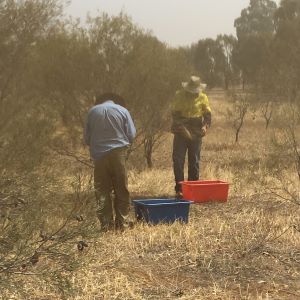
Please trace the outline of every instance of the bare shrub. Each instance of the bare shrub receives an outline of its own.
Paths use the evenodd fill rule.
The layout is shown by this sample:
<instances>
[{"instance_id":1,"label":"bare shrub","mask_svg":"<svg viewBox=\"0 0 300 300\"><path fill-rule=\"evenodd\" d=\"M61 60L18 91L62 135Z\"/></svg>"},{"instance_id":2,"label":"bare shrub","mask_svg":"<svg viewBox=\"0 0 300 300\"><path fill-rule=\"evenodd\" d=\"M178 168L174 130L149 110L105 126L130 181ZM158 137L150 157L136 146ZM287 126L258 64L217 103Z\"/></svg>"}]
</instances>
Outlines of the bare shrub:
<instances>
[{"instance_id":1,"label":"bare shrub","mask_svg":"<svg viewBox=\"0 0 300 300\"><path fill-rule=\"evenodd\" d=\"M38 282L49 285L49 289L64 296L70 294L74 291L69 281L68 274L80 267L80 263L76 260L77 251L83 251L95 234L95 223L89 214L88 204L91 197L90 180L84 175L80 173L70 183L70 191L63 196L61 182L56 182L52 179L47 182L43 179L14 177L16 178L1 177L1 183L0 206L1 210L0 223L0 275L1 281L0 290L2 295L22 295L26 298L31 297L26 290L25 281L20 281L19 276L27 276L38 277Z\"/></svg>"}]
</instances>

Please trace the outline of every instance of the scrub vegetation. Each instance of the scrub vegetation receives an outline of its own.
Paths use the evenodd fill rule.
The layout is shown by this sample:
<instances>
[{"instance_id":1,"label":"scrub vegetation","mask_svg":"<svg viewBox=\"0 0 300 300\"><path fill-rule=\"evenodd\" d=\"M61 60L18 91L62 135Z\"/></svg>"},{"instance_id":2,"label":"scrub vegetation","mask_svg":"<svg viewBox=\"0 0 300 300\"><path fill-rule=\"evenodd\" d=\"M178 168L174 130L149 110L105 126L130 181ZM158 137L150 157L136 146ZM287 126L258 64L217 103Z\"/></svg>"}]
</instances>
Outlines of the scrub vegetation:
<instances>
[{"instance_id":1,"label":"scrub vegetation","mask_svg":"<svg viewBox=\"0 0 300 300\"><path fill-rule=\"evenodd\" d=\"M171 48L137 26L125 13L114 17L103 14L87 20L85 28L76 21L63 18L64 2L53 0L19 1L5 0L0 2L0 244L0 299L299 299L300 295L300 99L299 22L300 2L296 0L283 0L277 8L273 1L252 1L235 21L238 37L228 36L201 40L187 48ZM212 108L213 124L203 142L201 161L201 178L226 180L231 184L227 203L208 203L191 206L189 223L151 226L141 223L123 232L100 233L95 211L92 166L87 149L82 145L82 131L87 110L93 105L96 94L111 90L123 95L137 127L138 135L129 152L129 188L133 199L174 197L174 182L171 157L172 141L169 104L176 90L192 74L198 74L208 85L207 93Z\"/></svg>"}]
</instances>

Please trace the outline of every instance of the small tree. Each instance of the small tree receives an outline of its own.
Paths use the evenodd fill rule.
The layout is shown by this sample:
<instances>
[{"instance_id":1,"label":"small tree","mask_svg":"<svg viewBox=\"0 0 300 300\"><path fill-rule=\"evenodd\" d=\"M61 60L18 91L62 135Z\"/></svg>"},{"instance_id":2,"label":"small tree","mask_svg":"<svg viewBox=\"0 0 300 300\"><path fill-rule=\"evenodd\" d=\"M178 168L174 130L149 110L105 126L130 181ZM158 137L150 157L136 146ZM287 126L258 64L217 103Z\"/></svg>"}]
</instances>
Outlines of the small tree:
<instances>
[{"instance_id":1,"label":"small tree","mask_svg":"<svg viewBox=\"0 0 300 300\"><path fill-rule=\"evenodd\" d=\"M243 127L245 118L250 106L249 99L249 95L245 94L241 94L233 93L231 97L232 97L232 106L231 108L227 110L227 117L232 124L233 127L235 131L235 143L238 143L239 139L239 135L242 128Z\"/></svg>"},{"instance_id":2,"label":"small tree","mask_svg":"<svg viewBox=\"0 0 300 300\"><path fill-rule=\"evenodd\" d=\"M263 118L265 122L265 127L266 131L268 129L276 108L275 103L277 103L277 101L278 95L277 95L273 92L264 92L259 89L257 89L255 95L252 100L252 107L256 110L254 111L258 111Z\"/></svg>"},{"instance_id":3,"label":"small tree","mask_svg":"<svg viewBox=\"0 0 300 300\"><path fill-rule=\"evenodd\" d=\"M261 105L261 111L263 118L264 116L265 122L265 129L268 129L270 123L273 115L274 107L274 103L270 101L267 101Z\"/></svg>"},{"instance_id":4,"label":"small tree","mask_svg":"<svg viewBox=\"0 0 300 300\"><path fill-rule=\"evenodd\" d=\"M152 155L165 131L168 130L169 121L168 117L170 101L183 78L186 78L190 71L189 65L187 61L186 54L180 49L170 49L150 34L144 34L136 39L134 45L133 50L130 54L126 70L127 80L124 80L122 88L131 108L139 134L136 144L143 146L144 154L147 163L147 167L151 168L153 166Z\"/></svg>"}]
</instances>

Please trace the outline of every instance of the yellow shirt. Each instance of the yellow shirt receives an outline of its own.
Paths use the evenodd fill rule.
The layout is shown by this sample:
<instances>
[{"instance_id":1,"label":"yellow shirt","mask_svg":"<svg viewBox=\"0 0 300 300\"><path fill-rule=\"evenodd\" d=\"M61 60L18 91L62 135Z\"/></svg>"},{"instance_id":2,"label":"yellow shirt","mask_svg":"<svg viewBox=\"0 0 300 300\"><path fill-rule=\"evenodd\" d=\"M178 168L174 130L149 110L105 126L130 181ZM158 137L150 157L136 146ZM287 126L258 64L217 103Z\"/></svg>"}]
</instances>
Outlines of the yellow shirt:
<instances>
[{"instance_id":1,"label":"yellow shirt","mask_svg":"<svg viewBox=\"0 0 300 300\"><path fill-rule=\"evenodd\" d=\"M180 113L181 117L188 118L195 118L202 117L207 113L211 113L211 108L210 108L208 99L207 95L202 92L197 96L196 97L192 94L189 93L184 90L180 90L176 92L175 97L171 103L171 109L173 113L177 112Z\"/></svg>"}]
</instances>

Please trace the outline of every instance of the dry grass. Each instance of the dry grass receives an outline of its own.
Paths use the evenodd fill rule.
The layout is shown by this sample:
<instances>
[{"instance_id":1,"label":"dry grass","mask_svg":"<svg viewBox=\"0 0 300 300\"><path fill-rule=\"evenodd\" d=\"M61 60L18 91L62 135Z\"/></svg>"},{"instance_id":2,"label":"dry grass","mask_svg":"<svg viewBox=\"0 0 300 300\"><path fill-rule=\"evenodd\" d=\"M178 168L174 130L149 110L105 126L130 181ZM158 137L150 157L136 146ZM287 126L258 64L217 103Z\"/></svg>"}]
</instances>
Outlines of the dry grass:
<instances>
[{"instance_id":1,"label":"dry grass","mask_svg":"<svg viewBox=\"0 0 300 300\"><path fill-rule=\"evenodd\" d=\"M84 252L78 252L77 260L84 265L70 276L75 292L69 299L227 299L300 299L300 233L294 225L300 226L300 206L278 199L267 189L266 182L270 186L278 186L277 174L279 170L268 163L270 152L269 142L271 131L265 131L263 120L258 118L254 121L249 117L242 131L239 145L234 145L234 133L224 113L224 108L227 104L222 94L210 94L214 118L213 126L203 144L202 161L202 179L222 179L230 182L230 196L227 203L211 203L191 206L190 221L186 226L179 223L170 225L148 226L140 223L134 228L121 233L103 233L89 243L89 247ZM139 196L160 197L173 197L173 179L171 157L171 144L172 138L169 134L162 143L154 158L155 169L138 172L132 169L129 175L130 189L134 198ZM62 299L59 295L51 290L50 286L40 286L36 277L29 277L27 287L32 295L31 299ZM292 167L288 167L283 176L294 177Z\"/></svg>"},{"instance_id":2,"label":"dry grass","mask_svg":"<svg viewBox=\"0 0 300 300\"><path fill-rule=\"evenodd\" d=\"M222 204L211 204L200 206L194 206L189 225L175 224L169 226L165 225L151 227L141 224L133 230L114 235L106 234L96 242L86 255L97 257L97 261L88 264L82 273L74 279L74 284L83 288L77 299L235 299L267 299L267 297L281 299L292 299L292 295L298 295L299 283L299 249L300 237L292 228L288 229L293 223L296 216L286 213L286 207L279 202L275 202L270 199L263 199L265 203L257 205L257 197L250 199L232 198L226 206ZM286 230L286 233L278 237Z\"/></svg>"}]
</instances>

